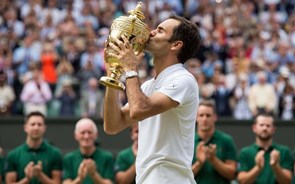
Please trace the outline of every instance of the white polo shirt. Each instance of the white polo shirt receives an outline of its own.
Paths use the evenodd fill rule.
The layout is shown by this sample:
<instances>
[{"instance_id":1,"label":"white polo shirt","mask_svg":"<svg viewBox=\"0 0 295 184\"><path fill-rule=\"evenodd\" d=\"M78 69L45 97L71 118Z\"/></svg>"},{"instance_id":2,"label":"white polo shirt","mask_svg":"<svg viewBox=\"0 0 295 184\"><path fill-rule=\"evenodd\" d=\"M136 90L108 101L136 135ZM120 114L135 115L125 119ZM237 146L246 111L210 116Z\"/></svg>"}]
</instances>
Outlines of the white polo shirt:
<instances>
[{"instance_id":1,"label":"white polo shirt","mask_svg":"<svg viewBox=\"0 0 295 184\"><path fill-rule=\"evenodd\" d=\"M180 105L165 112L146 119L139 122L139 139L138 152L136 160L136 170L137 174L136 179L136 184L191 184L195 183L194 177L191 168L192 161L194 150L194 142L196 115L199 99L198 86L194 77L180 64L176 64L167 68L160 73L156 79L152 79L146 82L142 86L142 90L147 96L151 96L153 93L160 92L166 95L175 101L179 102Z\"/></svg>"}]
</instances>

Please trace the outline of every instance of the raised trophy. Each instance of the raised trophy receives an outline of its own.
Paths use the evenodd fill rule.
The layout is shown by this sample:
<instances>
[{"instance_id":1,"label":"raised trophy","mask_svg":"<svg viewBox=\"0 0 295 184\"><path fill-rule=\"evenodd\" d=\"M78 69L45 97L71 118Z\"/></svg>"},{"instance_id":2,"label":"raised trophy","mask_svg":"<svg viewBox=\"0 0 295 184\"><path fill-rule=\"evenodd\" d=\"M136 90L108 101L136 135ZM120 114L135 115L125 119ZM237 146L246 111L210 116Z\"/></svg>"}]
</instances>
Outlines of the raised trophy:
<instances>
[{"instance_id":1,"label":"raised trophy","mask_svg":"<svg viewBox=\"0 0 295 184\"><path fill-rule=\"evenodd\" d=\"M121 61L116 58L109 56L108 53L112 53L116 54L116 51L112 49L109 45L110 42L117 44L114 42L114 38L117 38L121 40L121 35L125 35L130 42L132 46L133 50L136 55L140 54L144 49L149 38L150 32L146 24L142 20L145 18L141 10L142 6L142 2L138 2L138 3L135 9L128 12L130 16L121 16L113 21L107 41L106 50L106 62L109 63L110 67L111 74L108 76L104 76L100 78L100 83L108 87L123 90L125 89L125 84L119 79L124 72Z\"/></svg>"}]
</instances>

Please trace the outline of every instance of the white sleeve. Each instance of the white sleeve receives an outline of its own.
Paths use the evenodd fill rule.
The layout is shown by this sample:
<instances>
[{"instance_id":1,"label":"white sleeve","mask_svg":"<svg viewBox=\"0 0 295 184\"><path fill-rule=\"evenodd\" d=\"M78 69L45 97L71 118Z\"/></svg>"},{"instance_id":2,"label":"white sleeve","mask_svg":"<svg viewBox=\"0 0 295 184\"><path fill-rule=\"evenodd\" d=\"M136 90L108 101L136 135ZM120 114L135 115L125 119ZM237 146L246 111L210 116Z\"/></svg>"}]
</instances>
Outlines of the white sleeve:
<instances>
[{"instance_id":1,"label":"white sleeve","mask_svg":"<svg viewBox=\"0 0 295 184\"><path fill-rule=\"evenodd\" d=\"M179 75L179 76L167 81L166 82L164 85L163 84L159 90L159 92L160 92L166 95L173 100L179 102L180 105L184 104L188 101L189 101L193 98L197 98L199 94L198 89L198 85L196 81L192 76L188 75Z\"/></svg>"}]
</instances>

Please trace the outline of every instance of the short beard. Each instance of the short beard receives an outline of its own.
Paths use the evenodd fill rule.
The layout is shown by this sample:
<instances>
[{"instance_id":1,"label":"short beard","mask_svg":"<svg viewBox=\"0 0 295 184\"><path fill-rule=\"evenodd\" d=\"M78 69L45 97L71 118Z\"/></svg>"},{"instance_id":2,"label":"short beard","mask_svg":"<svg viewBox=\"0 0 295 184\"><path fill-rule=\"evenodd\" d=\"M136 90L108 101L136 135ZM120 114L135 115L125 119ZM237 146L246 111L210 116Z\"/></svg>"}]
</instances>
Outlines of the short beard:
<instances>
[{"instance_id":1,"label":"short beard","mask_svg":"<svg viewBox=\"0 0 295 184\"><path fill-rule=\"evenodd\" d=\"M272 137L273 136L269 135L265 137L258 135L257 137L262 141L264 142L269 141Z\"/></svg>"}]
</instances>

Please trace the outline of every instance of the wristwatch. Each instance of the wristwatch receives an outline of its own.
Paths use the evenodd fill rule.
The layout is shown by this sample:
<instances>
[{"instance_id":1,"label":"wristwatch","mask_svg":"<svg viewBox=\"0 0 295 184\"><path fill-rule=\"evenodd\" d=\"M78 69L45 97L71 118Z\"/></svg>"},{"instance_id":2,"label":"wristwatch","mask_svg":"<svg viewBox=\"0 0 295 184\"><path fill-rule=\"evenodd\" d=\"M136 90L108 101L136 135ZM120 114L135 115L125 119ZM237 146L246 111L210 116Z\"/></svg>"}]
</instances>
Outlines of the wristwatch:
<instances>
[{"instance_id":1,"label":"wristwatch","mask_svg":"<svg viewBox=\"0 0 295 184\"><path fill-rule=\"evenodd\" d=\"M138 73L135 71L126 71L125 73L126 79L136 77L138 77Z\"/></svg>"}]
</instances>

